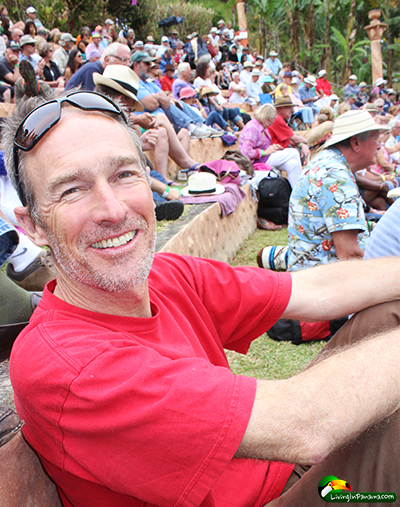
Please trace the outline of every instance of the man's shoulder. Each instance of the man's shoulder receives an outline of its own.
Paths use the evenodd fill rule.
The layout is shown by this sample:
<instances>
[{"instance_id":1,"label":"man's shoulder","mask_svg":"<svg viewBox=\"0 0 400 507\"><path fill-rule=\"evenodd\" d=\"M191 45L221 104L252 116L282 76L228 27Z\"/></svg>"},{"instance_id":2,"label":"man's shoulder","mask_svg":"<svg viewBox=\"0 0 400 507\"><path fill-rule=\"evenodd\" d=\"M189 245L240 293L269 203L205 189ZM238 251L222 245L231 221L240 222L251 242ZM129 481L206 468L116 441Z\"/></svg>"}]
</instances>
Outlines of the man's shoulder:
<instances>
[{"instance_id":1,"label":"man's shoulder","mask_svg":"<svg viewBox=\"0 0 400 507\"><path fill-rule=\"evenodd\" d=\"M14 71L12 67L11 67L6 58L7 57L4 57L0 58L0 73L3 75L7 74L11 72L12 74Z\"/></svg>"}]
</instances>

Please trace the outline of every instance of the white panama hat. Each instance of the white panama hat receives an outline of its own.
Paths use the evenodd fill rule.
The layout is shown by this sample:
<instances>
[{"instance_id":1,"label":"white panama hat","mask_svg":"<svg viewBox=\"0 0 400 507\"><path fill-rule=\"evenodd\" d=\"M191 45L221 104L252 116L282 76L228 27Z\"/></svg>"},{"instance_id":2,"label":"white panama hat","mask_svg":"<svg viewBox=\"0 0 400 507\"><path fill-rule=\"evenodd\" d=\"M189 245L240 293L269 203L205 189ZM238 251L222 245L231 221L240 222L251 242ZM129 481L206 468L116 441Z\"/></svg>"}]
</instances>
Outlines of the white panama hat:
<instances>
[{"instance_id":1,"label":"white panama hat","mask_svg":"<svg viewBox=\"0 0 400 507\"><path fill-rule=\"evenodd\" d=\"M382 125L378 125L367 110L355 110L353 111L348 111L335 120L332 132L332 137L325 143L324 148L331 146L361 133L372 131L376 131L385 132L389 130L388 127Z\"/></svg>"},{"instance_id":2,"label":"white panama hat","mask_svg":"<svg viewBox=\"0 0 400 507\"><path fill-rule=\"evenodd\" d=\"M210 173L204 172L198 172L189 177L188 182L188 187L183 188L181 192L183 196L199 196L218 195L224 193L225 189L223 185L217 183L215 175Z\"/></svg>"},{"instance_id":3,"label":"white panama hat","mask_svg":"<svg viewBox=\"0 0 400 507\"><path fill-rule=\"evenodd\" d=\"M143 106L137 98L137 94L139 86L139 79L136 73L131 70L127 65L107 65L103 74L95 73L93 75L94 84L107 86L136 101L134 110L140 112L144 110Z\"/></svg>"}]
</instances>

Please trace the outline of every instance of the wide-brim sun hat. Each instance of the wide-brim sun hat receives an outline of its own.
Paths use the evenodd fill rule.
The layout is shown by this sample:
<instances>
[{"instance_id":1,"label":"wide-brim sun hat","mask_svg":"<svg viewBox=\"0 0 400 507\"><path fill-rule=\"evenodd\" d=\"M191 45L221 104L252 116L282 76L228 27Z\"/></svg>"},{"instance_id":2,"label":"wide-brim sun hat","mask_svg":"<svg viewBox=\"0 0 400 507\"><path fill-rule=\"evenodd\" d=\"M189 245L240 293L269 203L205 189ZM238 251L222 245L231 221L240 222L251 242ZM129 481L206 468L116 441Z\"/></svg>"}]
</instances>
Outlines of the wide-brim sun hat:
<instances>
[{"instance_id":1,"label":"wide-brim sun hat","mask_svg":"<svg viewBox=\"0 0 400 507\"><path fill-rule=\"evenodd\" d=\"M36 44L37 41L33 37L28 34L23 36L22 37L21 35L19 44L21 48L25 45L28 44Z\"/></svg>"},{"instance_id":2,"label":"wide-brim sun hat","mask_svg":"<svg viewBox=\"0 0 400 507\"><path fill-rule=\"evenodd\" d=\"M312 149L318 146L326 140L327 136L331 133L333 128L334 122L328 120L313 128L309 132L307 138L307 142L310 149Z\"/></svg>"},{"instance_id":3,"label":"wide-brim sun hat","mask_svg":"<svg viewBox=\"0 0 400 507\"><path fill-rule=\"evenodd\" d=\"M384 84L387 84L387 80L386 80L382 78L378 78L375 83L375 86L380 86Z\"/></svg>"},{"instance_id":4,"label":"wide-brim sun hat","mask_svg":"<svg viewBox=\"0 0 400 507\"><path fill-rule=\"evenodd\" d=\"M290 97L286 96L281 96L276 99L274 104L275 108L284 107L295 107L295 104L293 104Z\"/></svg>"},{"instance_id":5,"label":"wide-brim sun hat","mask_svg":"<svg viewBox=\"0 0 400 507\"><path fill-rule=\"evenodd\" d=\"M332 136L324 145L325 148L336 144L349 138L365 132L376 131L384 132L388 131L388 127L377 124L367 110L356 110L354 111L348 111L336 119L333 127Z\"/></svg>"},{"instance_id":6,"label":"wide-brim sun hat","mask_svg":"<svg viewBox=\"0 0 400 507\"><path fill-rule=\"evenodd\" d=\"M219 183L217 183L216 176L213 174L205 172L199 172L194 174L188 178L188 186L182 189L181 192L183 196L200 196L219 195L225 192L224 186Z\"/></svg>"},{"instance_id":7,"label":"wide-brim sun hat","mask_svg":"<svg viewBox=\"0 0 400 507\"><path fill-rule=\"evenodd\" d=\"M122 94L131 98L135 101L135 105L134 110L140 112L144 111L144 107L137 98L137 94L139 86L139 79L136 73L131 70L128 66L122 65L108 65L104 70L104 74L94 73L93 76L93 80L96 85L102 85L107 86L121 93Z\"/></svg>"},{"instance_id":8,"label":"wide-brim sun hat","mask_svg":"<svg viewBox=\"0 0 400 507\"><path fill-rule=\"evenodd\" d=\"M274 57L278 56L278 53L276 51L272 50L269 52L269 56L274 56Z\"/></svg>"},{"instance_id":9,"label":"wide-brim sun hat","mask_svg":"<svg viewBox=\"0 0 400 507\"><path fill-rule=\"evenodd\" d=\"M318 73L318 76L321 77L322 77L327 74L327 71L323 69L324 70L320 70Z\"/></svg>"},{"instance_id":10,"label":"wide-brim sun hat","mask_svg":"<svg viewBox=\"0 0 400 507\"><path fill-rule=\"evenodd\" d=\"M199 93L199 98L201 99L205 97L217 96L219 93L215 91L210 87L208 87L206 86L201 89Z\"/></svg>"},{"instance_id":11,"label":"wide-brim sun hat","mask_svg":"<svg viewBox=\"0 0 400 507\"><path fill-rule=\"evenodd\" d=\"M253 68L254 66L254 64L252 62L248 61L246 61L243 65L244 68Z\"/></svg>"}]
</instances>

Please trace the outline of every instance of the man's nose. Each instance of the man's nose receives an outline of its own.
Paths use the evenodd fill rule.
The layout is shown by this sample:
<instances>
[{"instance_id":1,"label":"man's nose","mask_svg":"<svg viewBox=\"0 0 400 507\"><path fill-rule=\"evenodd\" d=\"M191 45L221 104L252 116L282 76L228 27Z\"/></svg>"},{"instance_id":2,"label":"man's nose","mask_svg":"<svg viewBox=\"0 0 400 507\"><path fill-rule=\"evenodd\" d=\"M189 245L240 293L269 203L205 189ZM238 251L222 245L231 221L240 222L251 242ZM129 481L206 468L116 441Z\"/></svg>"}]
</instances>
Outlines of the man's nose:
<instances>
[{"instance_id":1,"label":"man's nose","mask_svg":"<svg viewBox=\"0 0 400 507\"><path fill-rule=\"evenodd\" d=\"M100 183L93 189L91 199L91 205L90 207L92 220L96 223L106 222L117 223L121 222L125 217L127 210L126 205L118 194L118 191L108 183Z\"/></svg>"}]
</instances>

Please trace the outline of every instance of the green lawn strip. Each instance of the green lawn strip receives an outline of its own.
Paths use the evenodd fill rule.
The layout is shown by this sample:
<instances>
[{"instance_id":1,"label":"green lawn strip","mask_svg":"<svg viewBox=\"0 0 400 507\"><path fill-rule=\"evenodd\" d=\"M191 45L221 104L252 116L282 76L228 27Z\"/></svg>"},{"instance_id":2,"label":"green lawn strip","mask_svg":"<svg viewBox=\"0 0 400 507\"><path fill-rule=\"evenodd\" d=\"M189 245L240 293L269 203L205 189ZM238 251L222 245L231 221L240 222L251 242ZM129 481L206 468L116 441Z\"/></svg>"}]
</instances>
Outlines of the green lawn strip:
<instances>
[{"instance_id":1,"label":"green lawn strip","mask_svg":"<svg viewBox=\"0 0 400 507\"><path fill-rule=\"evenodd\" d=\"M288 378L302 371L325 345L326 341L307 343L297 346L289 342L278 342L269 338L267 334L263 335L253 342L247 355L240 354L232 351L226 351L231 370L236 374L251 376L261 379L274 380ZM249 237L231 262L231 266L257 266L256 256L259 250L265 246L282 245L287 245L287 228L277 231L267 231L256 229Z\"/></svg>"}]
</instances>

